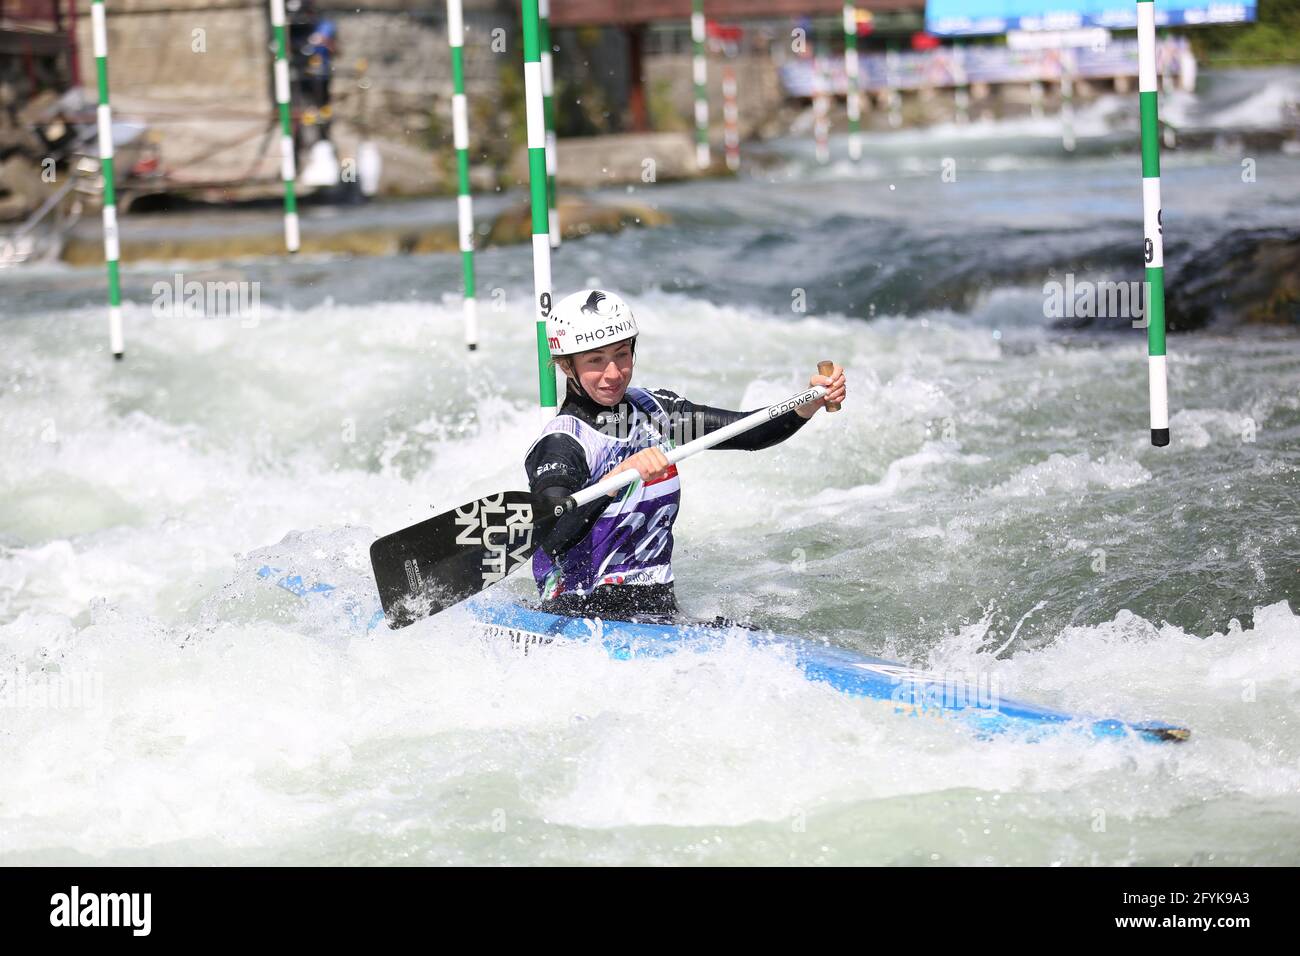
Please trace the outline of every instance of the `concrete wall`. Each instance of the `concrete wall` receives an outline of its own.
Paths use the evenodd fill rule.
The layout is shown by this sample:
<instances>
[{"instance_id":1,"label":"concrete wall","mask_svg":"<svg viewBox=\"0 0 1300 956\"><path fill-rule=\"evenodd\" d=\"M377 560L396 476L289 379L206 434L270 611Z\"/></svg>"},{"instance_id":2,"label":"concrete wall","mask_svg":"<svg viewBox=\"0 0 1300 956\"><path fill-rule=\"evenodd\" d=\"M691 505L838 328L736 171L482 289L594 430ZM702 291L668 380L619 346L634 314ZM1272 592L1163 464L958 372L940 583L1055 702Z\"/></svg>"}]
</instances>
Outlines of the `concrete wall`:
<instances>
[{"instance_id":1,"label":"concrete wall","mask_svg":"<svg viewBox=\"0 0 1300 956\"><path fill-rule=\"evenodd\" d=\"M243 0L112 0L108 12L109 68L115 115L147 125L160 150L167 183L194 186L256 180L274 190L278 179L278 130L272 92L272 47L268 2ZM414 194L448 189L453 174L450 117L451 73L442 0L348 0L336 9L326 0L319 5L338 25L339 38L332 85L335 113L332 135L341 159L347 160L364 132L376 141L385 160L384 190ZM491 185L487 169L504 167L522 142L522 55L517 0L466 0L466 82L471 114L471 155L479 187ZM655 122L659 129L685 131L692 129L693 95L690 54L685 52L647 55L644 68ZM775 66L765 53L752 52L731 59L737 70L742 135L768 134L782 99ZM82 76L93 101L94 68L89 0L78 0L78 26ZM709 80L713 137L720 146L722 132L721 56L710 56ZM357 60L366 59L369 88L363 93L358 85ZM568 56L580 55L576 42L569 44ZM609 77L592 75L597 83L612 84ZM220 190L203 195L221 199Z\"/></svg>"},{"instance_id":2,"label":"concrete wall","mask_svg":"<svg viewBox=\"0 0 1300 956\"><path fill-rule=\"evenodd\" d=\"M176 178L194 182L241 176L273 179L277 176L276 143L268 150L263 132L276 118L272 89L272 39L268 3L239 0L113 0L107 16L111 99L118 116L146 123L155 133L168 169ZM402 168L403 191L418 192L437 187L447 173L430 158L433 148L450 145L451 73L444 4L427 0L353 0L335 12L327 2L319 6L338 24L339 50L334 65L335 140L342 154L359 136L357 125L362 119L388 158ZM488 140L508 118L499 115L501 67L522 55L514 24L513 4L496 0L466 0L466 87L473 106L473 128ZM79 0L78 21L82 76L93 98L94 67L89 0ZM370 87L362 96L355 64L365 58ZM504 29L505 52L492 51L493 29Z\"/></svg>"},{"instance_id":3,"label":"concrete wall","mask_svg":"<svg viewBox=\"0 0 1300 956\"><path fill-rule=\"evenodd\" d=\"M708 62L709 117L713 136L720 143L723 121L722 66L728 63L735 68L737 83L737 103L741 136L772 135L774 130L766 128L778 111L784 99L778 80L777 68L767 53L741 54L728 60L718 56L710 56ZM660 88L667 91L673 112L687 126L693 129L694 92L691 54L661 54L645 57L644 70L648 89Z\"/></svg>"},{"instance_id":4,"label":"concrete wall","mask_svg":"<svg viewBox=\"0 0 1300 956\"><path fill-rule=\"evenodd\" d=\"M131 96L153 95L161 98L242 99L266 93L266 81L258 66L268 39L261 8L244 2L198 0L115 0L106 6L111 92ZM78 49L82 82L93 91L95 80L90 0L77 0ZM206 53L191 48L197 44L206 44ZM195 30L203 31L199 40L195 40Z\"/></svg>"}]
</instances>

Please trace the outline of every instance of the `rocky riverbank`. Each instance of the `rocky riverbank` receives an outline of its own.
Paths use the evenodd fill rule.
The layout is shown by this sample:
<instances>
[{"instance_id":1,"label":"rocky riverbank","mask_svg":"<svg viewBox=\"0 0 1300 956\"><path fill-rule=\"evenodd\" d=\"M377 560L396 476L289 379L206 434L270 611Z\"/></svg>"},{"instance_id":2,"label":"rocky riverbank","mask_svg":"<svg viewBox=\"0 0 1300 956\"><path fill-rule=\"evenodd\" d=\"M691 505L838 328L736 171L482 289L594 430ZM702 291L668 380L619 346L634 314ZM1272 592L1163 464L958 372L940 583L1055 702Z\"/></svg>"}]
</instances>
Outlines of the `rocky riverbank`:
<instances>
[{"instance_id":1,"label":"rocky riverbank","mask_svg":"<svg viewBox=\"0 0 1300 956\"><path fill-rule=\"evenodd\" d=\"M348 207L307 207L303 210L301 252L306 255L382 256L456 251L459 247L454 199ZM280 210L269 206L257 209L204 211L200 219L187 213L148 214L124 219L121 226L121 262L228 260L285 254ZM653 227L667 224L671 218L650 206L632 201L560 197L559 211L562 233L566 239L636 227ZM531 235L530 209L517 193L507 197L490 197L480 204L476 242L481 247L527 242ZM61 259L71 265L92 266L103 262L102 234L97 219L83 219L64 246Z\"/></svg>"}]
</instances>

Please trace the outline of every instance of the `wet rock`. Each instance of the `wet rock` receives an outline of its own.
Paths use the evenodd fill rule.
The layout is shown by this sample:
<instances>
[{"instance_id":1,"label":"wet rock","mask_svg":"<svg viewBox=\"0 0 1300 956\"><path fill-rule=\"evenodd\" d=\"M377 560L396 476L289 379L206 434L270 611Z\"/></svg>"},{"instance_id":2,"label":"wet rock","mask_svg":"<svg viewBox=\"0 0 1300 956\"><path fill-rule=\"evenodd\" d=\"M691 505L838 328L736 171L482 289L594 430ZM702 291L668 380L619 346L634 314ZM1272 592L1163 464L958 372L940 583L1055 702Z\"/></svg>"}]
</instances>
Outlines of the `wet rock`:
<instances>
[{"instance_id":1,"label":"wet rock","mask_svg":"<svg viewBox=\"0 0 1300 956\"><path fill-rule=\"evenodd\" d=\"M668 215L645 204L627 201L616 204L598 204L579 199L561 197L557 205L563 238L570 239L594 233L614 233L633 226L660 226L668 223L671 219ZM520 204L504 211L496 217L489 232L488 243L495 245L529 242L532 236L531 207L527 204Z\"/></svg>"},{"instance_id":2,"label":"wet rock","mask_svg":"<svg viewBox=\"0 0 1300 956\"><path fill-rule=\"evenodd\" d=\"M1198 251L1178 264L1167 282L1166 311L1172 329L1200 329L1211 325L1260 324L1300 325L1300 231L1274 230L1237 230L1218 239L1212 247Z\"/></svg>"},{"instance_id":3,"label":"wet rock","mask_svg":"<svg viewBox=\"0 0 1300 956\"><path fill-rule=\"evenodd\" d=\"M195 261L258 257L278 257L285 254L281 219L278 214L267 214L260 221L242 228L214 229L205 233L185 221L151 226L132 236L128 230L121 240L121 261ZM460 248L456 223L350 226L338 218L327 223L314 221L302 231L301 252L305 254L374 256L454 252ZM670 221L668 215L636 202L600 203L562 197L558 208L564 237L572 239L593 233L613 233L629 227L662 225ZM531 213L526 203L501 212L492 223L484 246L531 242ZM92 266L103 262L103 245L95 221L67 241L61 259L73 265Z\"/></svg>"}]
</instances>

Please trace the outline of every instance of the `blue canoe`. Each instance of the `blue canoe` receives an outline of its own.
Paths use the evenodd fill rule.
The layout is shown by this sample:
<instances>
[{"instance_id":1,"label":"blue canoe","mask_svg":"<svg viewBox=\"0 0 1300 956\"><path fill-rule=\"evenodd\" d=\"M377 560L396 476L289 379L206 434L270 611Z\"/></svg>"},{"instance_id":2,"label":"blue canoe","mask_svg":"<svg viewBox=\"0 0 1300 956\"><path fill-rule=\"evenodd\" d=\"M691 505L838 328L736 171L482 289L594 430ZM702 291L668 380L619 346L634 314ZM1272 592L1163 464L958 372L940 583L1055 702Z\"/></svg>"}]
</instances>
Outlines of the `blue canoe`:
<instances>
[{"instance_id":1,"label":"blue canoe","mask_svg":"<svg viewBox=\"0 0 1300 956\"><path fill-rule=\"evenodd\" d=\"M1098 737L1132 737L1160 743L1188 740L1189 729L1158 721L1133 722L1086 717L1001 697L989 682L969 682L920 671L898 663L804 639L744 629L739 631L754 646L780 648L809 681L826 683L842 693L890 702L899 715L959 721L982 737L1011 732L1032 736L1071 728ZM484 623L489 636L506 639L527 649L557 641L600 641L612 659L660 657L685 651L704 652L720 647L738 631L726 623L673 625L583 619L551 614L516 604L491 602L480 597L465 603L475 618Z\"/></svg>"},{"instance_id":2,"label":"blue canoe","mask_svg":"<svg viewBox=\"0 0 1300 956\"><path fill-rule=\"evenodd\" d=\"M988 682L969 682L917 670L905 665L805 639L762 632L724 622L669 624L593 620L556 615L518 604L493 601L481 595L463 604L491 638L508 640L526 652L553 642L600 642L611 658L622 660L659 657L685 652L705 653L740 635L754 646L780 649L809 681L824 683L843 693L890 703L896 713L907 717L951 720L963 724L981 737L1012 733L1033 737L1070 729L1101 738L1133 738L1157 742L1185 741L1190 735L1188 728L1157 721L1130 722L1112 718L1087 717L1001 697ZM380 630L385 618L377 600L363 601L338 597L333 585L311 581L278 568L262 566L257 575L304 600L325 601L335 605L341 621L352 631Z\"/></svg>"}]
</instances>

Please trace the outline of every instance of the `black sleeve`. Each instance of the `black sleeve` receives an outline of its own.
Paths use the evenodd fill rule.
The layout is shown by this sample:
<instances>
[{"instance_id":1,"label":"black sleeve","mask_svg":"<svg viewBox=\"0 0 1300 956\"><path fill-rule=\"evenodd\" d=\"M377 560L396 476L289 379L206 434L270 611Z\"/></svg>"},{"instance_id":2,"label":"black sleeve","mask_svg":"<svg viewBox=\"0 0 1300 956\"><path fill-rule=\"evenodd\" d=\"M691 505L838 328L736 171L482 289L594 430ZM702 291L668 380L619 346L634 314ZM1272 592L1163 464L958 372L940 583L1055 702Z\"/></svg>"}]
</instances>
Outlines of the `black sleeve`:
<instances>
[{"instance_id":1,"label":"black sleeve","mask_svg":"<svg viewBox=\"0 0 1300 956\"><path fill-rule=\"evenodd\" d=\"M762 408L745 411L734 411L696 404L668 390L655 390L650 393L662 404L673 422L674 441L678 444L700 437L743 418ZM793 409L713 447L722 450L761 450L781 443L800 429L807 421Z\"/></svg>"},{"instance_id":2,"label":"black sleeve","mask_svg":"<svg viewBox=\"0 0 1300 956\"><path fill-rule=\"evenodd\" d=\"M537 531L539 546L554 559L587 535L598 516L610 503L608 497L604 496L557 519L552 511L556 504L587 485L591 478L582 446L571 434L552 433L543 436L532 448L525 460L525 468L534 502L534 525Z\"/></svg>"}]
</instances>

